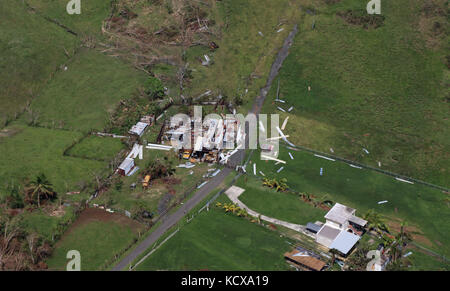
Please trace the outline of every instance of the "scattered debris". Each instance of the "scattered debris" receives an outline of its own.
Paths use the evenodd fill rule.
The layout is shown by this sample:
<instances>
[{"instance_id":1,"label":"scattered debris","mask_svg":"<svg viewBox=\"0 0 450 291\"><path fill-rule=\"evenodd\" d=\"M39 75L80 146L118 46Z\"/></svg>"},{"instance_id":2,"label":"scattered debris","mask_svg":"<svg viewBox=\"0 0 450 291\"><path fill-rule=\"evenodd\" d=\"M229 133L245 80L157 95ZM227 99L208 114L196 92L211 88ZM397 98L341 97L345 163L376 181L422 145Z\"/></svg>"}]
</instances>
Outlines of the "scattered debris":
<instances>
[{"instance_id":1,"label":"scattered debris","mask_svg":"<svg viewBox=\"0 0 450 291\"><path fill-rule=\"evenodd\" d=\"M269 156L263 155L261 155L262 160L263 159L266 159L276 161L283 164L286 164L286 162L282 160L277 159Z\"/></svg>"},{"instance_id":2,"label":"scattered debris","mask_svg":"<svg viewBox=\"0 0 450 291\"><path fill-rule=\"evenodd\" d=\"M291 153L289 151L288 153L290 157L292 161L293 159L294 161L294 159Z\"/></svg>"},{"instance_id":3,"label":"scattered debris","mask_svg":"<svg viewBox=\"0 0 450 291\"><path fill-rule=\"evenodd\" d=\"M197 189L199 189L204 186L207 182L206 180L205 182L201 183L198 187L197 185Z\"/></svg>"},{"instance_id":4,"label":"scattered debris","mask_svg":"<svg viewBox=\"0 0 450 291\"><path fill-rule=\"evenodd\" d=\"M330 152L333 153L334 153L334 152L333 148L330 148Z\"/></svg>"},{"instance_id":5,"label":"scattered debris","mask_svg":"<svg viewBox=\"0 0 450 291\"><path fill-rule=\"evenodd\" d=\"M261 171L259 171L260 174L265 177L265 174Z\"/></svg>"},{"instance_id":6,"label":"scattered debris","mask_svg":"<svg viewBox=\"0 0 450 291\"><path fill-rule=\"evenodd\" d=\"M279 28L281 29L277 30L277 33L281 32L285 29L283 28Z\"/></svg>"},{"instance_id":7,"label":"scattered debris","mask_svg":"<svg viewBox=\"0 0 450 291\"><path fill-rule=\"evenodd\" d=\"M362 169L362 167L351 164L349 164L349 166L354 168L361 169Z\"/></svg>"},{"instance_id":8,"label":"scattered debris","mask_svg":"<svg viewBox=\"0 0 450 291\"><path fill-rule=\"evenodd\" d=\"M384 204L388 202L388 200L382 200L384 201L379 201L378 203L379 205Z\"/></svg>"},{"instance_id":9,"label":"scattered debris","mask_svg":"<svg viewBox=\"0 0 450 291\"><path fill-rule=\"evenodd\" d=\"M285 103L285 101L280 99L275 99L275 102Z\"/></svg>"},{"instance_id":10,"label":"scattered debris","mask_svg":"<svg viewBox=\"0 0 450 291\"><path fill-rule=\"evenodd\" d=\"M281 130L284 130L287 124L289 117L290 116L286 117L282 125Z\"/></svg>"},{"instance_id":11,"label":"scattered debris","mask_svg":"<svg viewBox=\"0 0 450 291\"><path fill-rule=\"evenodd\" d=\"M280 173L284 168L285 167L280 167L277 171L277 173Z\"/></svg>"},{"instance_id":12,"label":"scattered debris","mask_svg":"<svg viewBox=\"0 0 450 291\"><path fill-rule=\"evenodd\" d=\"M411 251L410 251L402 256L404 257L402 258L405 258L411 255L412 254L414 253Z\"/></svg>"},{"instance_id":13,"label":"scattered debris","mask_svg":"<svg viewBox=\"0 0 450 291\"><path fill-rule=\"evenodd\" d=\"M288 112L291 112L294 108L292 105L288 110Z\"/></svg>"},{"instance_id":14,"label":"scattered debris","mask_svg":"<svg viewBox=\"0 0 450 291\"><path fill-rule=\"evenodd\" d=\"M262 37L264 37L263 33L260 31L257 33Z\"/></svg>"},{"instance_id":15,"label":"scattered debris","mask_svg":"<svg viewBox=\"0 0 450 291\"><path fill-rule=\"evenodd\" d=\"M136 173L139 169L139 167L137 166L133 168L127 175L127 176L131 176Z\"/></svg>"},{"instance_id":16,"label":"scattered debris","mask_svg":"<svg viewBox=\"0 0 450 291\"><path fill-rule=\"evenodd\" d=\"M367 154L369 154L369 151L367 149L363 148L363 151Z\"/></svg>"},{"instance_id":17,"label":"scattered debris","mask_svg":"<svg viewBox=\"0 0 450 291\"><path fill-rule=\"evenodd\" d=\"M211 61L209 57L207 57L209 56L205 54L204 56L205 60L206 61L202 61L202 65L205 66L206 66L210 65L210 61Z\"/></svg>"},{"instance_id":18,"label":"scattered debris","mask_svg":"<svg viewBox=\"0 0 450 291\"><path fill-rule=\"evenodd\" d=\"M181 168L185 168L189 169L195 167L195 164L194 164L190 162L186 162L185 164L181 164L176 167Z\"/></svg>"},{"instance_id":19,"label":"scattered debris","mask_svg":"<svg viewBox=\"0 0 450 291\"><path fill-rule=\"evenodd\" d=\"M217 170L209 176L214 177L219 173L220 173L221 169L219 169Z\"/></svg>"},{"instance_id":20,"label":"scattered debris","mask_svg":"<svg viewBox=\"0 0 450 291\"><path fill-rule=\"evenodd\" d=\"M150 144L150 143L145 147L148 149L164 150L167 151L171 150L173 148L172 146L168 146L156 144Z\"/></svg>"},{"instance_id":21,"label":"scattered debris","mask_svg":"<svg viewBox=\"0 0 450 291\"><path fill-rule=\"evenodd\" d=\"M415 184L413 182L399 178L394 178L397 180L401 182L409 183L410 184Z\"/></svg>"},{"instance_id":22,"label":"scattered debris","mask_svg":"<svg viewBox=\"0 0 450 291\"><path fill-rule=\"evenodd\" d=\"M254 163L253 166L253 170L255 177L256 175L256 163Z\"/></svg>"},{"instance_id":23,"label":"scattered debris","mask_svg":"<svg viewBox=\"0 0 450 291\"><path fill-rule=\"evenodd\" d=\"M323 176L323 168L320 168L320 176Z\"/></svg>"},{"instance_id":24,"label":"scattered debris","mask_svg":"<svg viewBox=\"0 0 450 291\"><path fill-rule=\"evenodd\" d=\"M328 160L333 161L335 161L335 159L330 158L320 155L314 154L314 156Z\"/></svg>"},{"instance_id":25,"label":"scattered debris","mask_svg":"<svg viewBox=\"0 0 450 291\"><path fill-rule=\"evenodd\" d=\"M274 137L268 138L265 140L270 141L277 140L283 138L282 136L277 136L279 137ZM289 135L284 136L287 137L289 137Z\"/></svg>"}]
</instances>

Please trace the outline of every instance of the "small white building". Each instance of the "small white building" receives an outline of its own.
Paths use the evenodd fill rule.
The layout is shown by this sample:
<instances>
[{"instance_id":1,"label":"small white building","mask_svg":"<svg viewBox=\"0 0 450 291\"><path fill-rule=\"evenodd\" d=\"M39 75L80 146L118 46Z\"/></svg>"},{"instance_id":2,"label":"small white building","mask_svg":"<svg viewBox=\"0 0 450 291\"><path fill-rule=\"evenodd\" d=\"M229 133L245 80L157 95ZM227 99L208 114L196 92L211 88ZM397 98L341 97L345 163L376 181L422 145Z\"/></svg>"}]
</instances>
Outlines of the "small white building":
<instances>
[{"instance_id":1,"label":"small white building","mask_svg":"<svg viewBox=\"0 0 450 291\"><path fill-rule=\"evenodd\" d=\"M326 221L317 233L316 236L316 242L330 249L336 249L345 256L349 253L354 246L359 240L367 221L355 216L356 210L341 204L336 203L325 216Z\"/></svg>"},{"instance_id":2,"label":"small white building","mask_svg":"<svg viewBox=\"0 0 450 291\"><path fill-rule=\"evenodd\" d=\"M129 174L134 168L135 166L134 159L130 158L126 158L120 165L118 169L118 173L124 176Z\"/></svg>"},{"instance_id":3,"label":"small white building","mask_svg":"<svg viewBox=\"0 0 450 291\"><path fill-rule=\"evenodd\" d=\"M129 132L130 134L134 134L140 137L142 136L145 130L148 125L148 124L143 122L139 122L131 128Z\"/></svg>"}]
</instances>

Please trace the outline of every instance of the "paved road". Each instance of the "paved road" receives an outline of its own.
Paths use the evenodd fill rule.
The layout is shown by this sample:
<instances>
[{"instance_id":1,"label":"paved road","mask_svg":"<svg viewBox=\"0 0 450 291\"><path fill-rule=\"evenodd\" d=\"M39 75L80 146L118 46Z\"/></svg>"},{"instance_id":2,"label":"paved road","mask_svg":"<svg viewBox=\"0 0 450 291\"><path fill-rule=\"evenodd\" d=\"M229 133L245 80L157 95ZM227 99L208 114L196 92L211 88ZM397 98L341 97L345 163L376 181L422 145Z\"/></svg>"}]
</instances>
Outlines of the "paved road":
<instances>
[{"instance_id":1,"label":"paved road","mask_svg":"<svg viewBox=\"0 0 450 291\"><path fill-rule=\"evenodd\" d=\"M174 213L166 217L160 226L155 230L128 255L111 270L118 271L122 270L144 252L153 244L168 230L180 220L187 213L199 203L211 192L219 186L222 182L233 170L229 168L225 168L216 176L205 185L197 191L195 195L184 204ZM292 31L287 37L274 62L272 65L265 87L261 89L261 95L256 97L251 113L252 112L256 114L259 113L272 84L289 52L289 49L298 30L298 26L296 24ZM245 150L240 150L229 159L229 163L234 167L241 164L245 157ZM248 139L245 144L248 148ZM246 127L247 137L248 135L248 128Z\"/></svg>"},{"instance_id":2,"label":"paved road","mask_svg":"<svg viewBox=\"0 0 450 291\"><path fill-rule=\"evenodd\" d=\"M140 255L153 245L157 240L160 237L168 230L180 220L192 209L205 198L206 198L208 194L218 187L222 182L233 170L225 167L220 173L197 191L193 197L186 202L173 214L166 216L166 218L162 220L162 224L155 230L143 241L128 255L111 270L118 271L122 270L135 260Z\"/></svg>"}]
</instances>

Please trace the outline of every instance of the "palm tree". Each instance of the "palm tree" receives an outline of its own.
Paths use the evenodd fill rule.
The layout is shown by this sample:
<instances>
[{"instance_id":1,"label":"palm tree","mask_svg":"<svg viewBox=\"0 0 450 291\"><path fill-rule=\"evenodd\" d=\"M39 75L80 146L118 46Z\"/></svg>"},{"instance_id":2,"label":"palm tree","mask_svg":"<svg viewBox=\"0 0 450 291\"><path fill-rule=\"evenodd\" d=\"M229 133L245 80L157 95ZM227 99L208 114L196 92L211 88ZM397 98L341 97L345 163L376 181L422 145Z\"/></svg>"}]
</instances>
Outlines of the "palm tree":
<instances>
[{"instance_id":1,"label":"palm tree","mask_svg":"<svg viewBox=\"0 0 450 291\"><path fill-rule=\"evenodd\" d=\"M40 207L40 201L41 197L45 199L53 198L57 195L56 194L52 188L53 186L44 174L39 174L41 175L36 176L35 180L30 181L27 186L26 191L30 198L33 199L33 197L37 198L38 203L38 207Z\"/></svg>"},{"instance_id":2,"label":"palm tree","mask_svg":"<svg viewBox=\"0 0 450 291\"><path fill-rule=\"evenodd\" d=\"M377 213L372 209L365 214L364 219L367 220L369 230L374 229L377 233L381 234L382 231L390 232L388 227L385 223L383 218L382 218L380 214Z\"/></svg>"}]
</instances>

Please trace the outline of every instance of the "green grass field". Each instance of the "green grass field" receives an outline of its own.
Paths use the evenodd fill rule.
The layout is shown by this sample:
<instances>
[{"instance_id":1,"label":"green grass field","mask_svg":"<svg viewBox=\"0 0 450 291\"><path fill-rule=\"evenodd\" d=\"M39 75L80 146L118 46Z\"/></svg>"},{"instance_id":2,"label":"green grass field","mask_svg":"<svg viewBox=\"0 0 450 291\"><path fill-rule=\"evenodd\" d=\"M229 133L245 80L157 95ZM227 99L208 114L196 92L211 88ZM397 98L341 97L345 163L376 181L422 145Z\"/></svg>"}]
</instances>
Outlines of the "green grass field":
<instances>
[{"instance_id":1,"label":"green grass field","mask_svg":"<svg viewBox=\"0 0 450 291\"><path fill-rule=\"evenodd\" d=\"M87 159L99 160L104 161L109 161L113 159L124 147L120 139L111 138L109 137L89 136L78 143L73 147L65 153L69 156Z\"/></svg>"},{"instance_id":2,"label":"green grass field","mask_svg":"<svg viewBox=\"0 0 450 291\"><path fill-rule=\"evenodd\" d=\"M293 223L306 225L308 222L323 221L323 218L326 213L325 211L319 208L314 208L313 206L302 201L299 196L289 193L275 192L277 191L262 186L262 181L261 181L250 176L240 178L236 185L246 190L241 195L239 199L251 209L267 216Z\"/></svg>"},{"instance_id":3,"label":"green grass field","mask_svg":"<svg viewBox=\"0 0 450 291\"><path fill-rule=\"evenodd\" d=\"M172 237L153 254L146 259L142 264L138 266L137 270L254 270L289 270L288 265L284 262L283 254L290 249L290 245L286 242L286 238L281 238L278 233L252 223L245 219L229 214L218 208L212 207L209 212L204 211L198 215L188 224L181 228L179 232ZM220 200L225 201L222 195Z\"/></svg>"},{"instance_id":4,"label":"green grass field","mask_svg":"<svg viewBox=\"0 0 450 291\"><path fill-rule=\"evenodd\" d=\"M111 113L120 100L128 98L133 94L146 79L145 74L134 69L121 61L92 50L82 50L68 64L68 70L59 72L43 91L41 95L32 104L32 109L39 114L38 123L43 126L61 128L86 132L92 129L102 130L108 121L108 112Z\"/></svg>"},{"instance_id":5,"label":"green grass field","mask_svg":"<svg viewBox=\"0 0 450 291\"><path fill-rule=\"evenodd\" d=\"M321 200L327 199L344 204L357 209L357 215L363 216L367 210L372 209L391 218L387 221L392 221L392 218L405 219L412 225L417 226L429 242L423 246L432 248L439 253L448 256L450 251L449 246L450 238L446 222L450 219L448 208L447 195L438 190L417 184L412 185L394 180L394 178L369 170L353 168L344 163L330 161L316 157L309 153L301 151L297 152L280 147L280 154L279 158L286 161L286 165L274 165L274 162L260 160L256 151L252 159L257 165L257 171L261 171L268 177L286 178L288 186L296 191L310 194ZM247 172L253 174L252 165L248 165ZM377 201L388 200L386 204L378 205ZM284 210L281 206L278 210L279 215L283 215ZM285 167L279 174L275 173L281 166ZM290 150L295 160L291 160L288 154ZM323 168L323 177L319 173L321 168ZM304 203L298 199L299 204Z\"/></svg>"},{"instance_id":6,"label":"green grass field","mask_svg":"<svg viewBox=\"0 0 450 291\"><path fill-rule=\"evenodd\" d=\"M426 254L416 249L411 249L412 253L408 258L408 262L409 260L412 264L411 268L407 270L420 271L427 271L431 270L442 271L446 271L450 270L450 264L444 261Z\"/></svg>"},{"instance_id":7,"label":"green grass field","mask_svg":"<svg viewBox=\"0 0 450 291\"><path fill-rule=\"evenodd\" d=\"M221 37L216 40L220 47L217 51L210 53L202 47L193 47L186 51L187 60L193 70L192 75L193 79L187 90L188 94L195 97L209 89L215 93L225 95L232 101L236 95L245 95L245 89L249 90L244 99L246 108L251 106L253 98L259 93L259 89L265 85L266 78L275 55L295 23L294 19L299 15L300 11L297 4L292 1L265 1L262 5L260 0L240 1L235 0L218 2L215 17L217 24L222 28ZM213 63L210 67L203 67L198 60L207 52L211 54ZM277 33L281 27L285 30ZM259 30L264 36L259 35Z\"/></svg>"},{"instance_id":8,"label":"green grass field","mask_svg":"<svg viewBox=\"0 0 450 291\"><path fill-rule=\"evenodd\" d=\"M79 250L81 257L81 270L97 270L109 261L113 257L115 253L120 251L132 243L136 235L129 227L112 222L94 221L73 229L58 243L52 256L47 262L49 269L56 270L64 270L68 261L65 256L69 250Z\"/></svg>"},{"instance_id":9,"label":"green grass field","mask_svg":"<svg viewBox=\"0 0 450 291\"><path fill-rule=\"evenodd\" d=\"M69 1L63 0L26 0L25 2L41 14L54 20L70 29L76 33L81 37L90 36L100 36L102 23L110 14L111 6L110 1L98 0L81 1L81 14L75 14L69 15L66 10L66 7Z\"/></svg>"},{"instance_id":10,"label":"green grass field","mask_svg":"<svg viewBox=\"0 0 450 291\"><path fill-rule=\"evenodd\" d=\"M70 191L77 191L79 188L78 183L82 181L89 182L92 180L92 172L104 172L108 170L108 165L104 162L95 161L63 156L64 150L82 137L81 133L68 131L29 127L19 124L14 124L6 128L11 136L5 137L0 137L0 151L2 155L0 162L0 189L11 183L20 184L28 179L34 179L37 174L44 173L54 185L54 189L60 194Z\"/></svg>"},{"instance_id":11,"label":"green grass field","mask_svg":"<svg viewBox=\"0 0 450 291\"><path fill-rule=\"evenodd\" d=\"M332 147L337 155L375 166L380 161L383 168L444 186L449 186L449 155L448 150L450 143L448 112L448 81L450 75L445 63L447 36L443 34L432 37L425 26L434 21L446 22L445 18L437 16L425 17L421 11L425 1L410 0L388 1L383 3L382 14L385 18L384 25L377 29L365 29L359 26L349 24L335 13L349 9L365 9L366 3L358 0L344 0L334 5L327 5L319 2L314 5L317 9L316 16L306 14L290 52L280 72L280 99L286 100L286 104L274 103L277 89L277 79L265 104L265 113L281 113L281 121L289 114L290 119L284 134L290 134L292 143L328 152ZM288 114L277 110L275 105L287 109L293 105L295 109ZM363 154L362 148L369 149L370 155ZM434 41L434 47L429 44L430 40ZM315 29L310 28L315 20Z\"/></svg>"},{"instance_id":12,"label":"green grass field","mask_svg":"<svg viewBox=\"0 0 450 291\"><path fill-rule=\"evenodd\" d=\"M2 89L0 93L0 128L4 126L4 122L10 118L14 118L15 114L23 110L28 100L37 95L61 64L67 61L64 49L71 53L77 44L77 39L57 26L36 15L29 12L21 1L1 1L0 6L0 19L2 19L0 27L0 78L0 85Z\"/></svg>"},{"instance_id":13,"label":"green grass field","mask_svg":"<svg viewBox=\"0 0 450 291\"><path fill-rule=\"evenodd\" d=\"M23 219L21 223L23 229L29 233L35 233L47 241L52 242L56 239L55 234L61 234L61 230L65 227L72 222L75 216L73 208L69 207L64 207L65 214L61 217L54 216L50 216L42 211L35 211L31 213L25 213L22 217Z\"/></svg>"}]
</instances>

